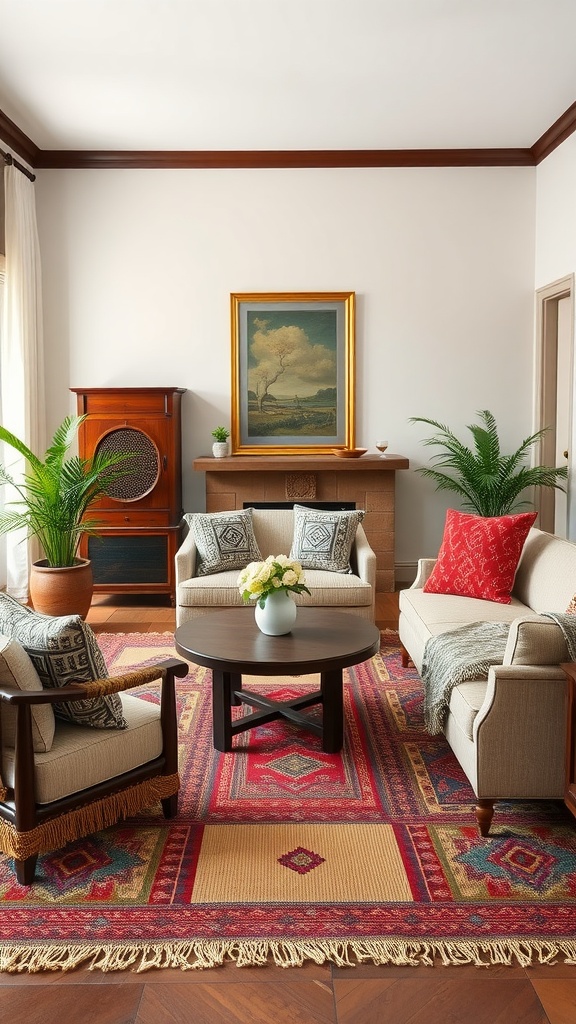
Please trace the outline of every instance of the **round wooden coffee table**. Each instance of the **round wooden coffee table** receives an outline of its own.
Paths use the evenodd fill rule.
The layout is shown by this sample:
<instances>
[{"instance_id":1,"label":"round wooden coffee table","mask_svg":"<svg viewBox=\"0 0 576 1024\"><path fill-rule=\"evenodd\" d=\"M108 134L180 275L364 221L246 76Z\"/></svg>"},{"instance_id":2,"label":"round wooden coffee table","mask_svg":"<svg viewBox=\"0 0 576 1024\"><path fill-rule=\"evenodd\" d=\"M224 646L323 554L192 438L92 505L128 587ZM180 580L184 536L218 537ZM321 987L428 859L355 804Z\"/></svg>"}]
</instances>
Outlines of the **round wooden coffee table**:
<instances>
[{"instance_id":1,"label":"round wooden coffee table","mask_svg":"<svg viewBox=\"0 0 576 1024\"><path fill-rule=\"evenodd\" d=\"M379 651L380 633L374 624L356 615L327 608L298 607L298 618L291 632L275 638L261 633L255 623L253 606L212 612L188 621L175 630L176 650L187 660L211 669L213 684L213 739L215 748L223 752L232 750L232 736L282 716L322 737L322 750L333 753L342 748L344 727L342 669L366 661ZM320 690L285 702L276 701L242 688L242 674L265 676L298 675L320 672ZM322 724L301 713L303 709L319 703L323 705ZM232 721L232 705L247 704L257 710Z\"/></svg>"}]
</instances>

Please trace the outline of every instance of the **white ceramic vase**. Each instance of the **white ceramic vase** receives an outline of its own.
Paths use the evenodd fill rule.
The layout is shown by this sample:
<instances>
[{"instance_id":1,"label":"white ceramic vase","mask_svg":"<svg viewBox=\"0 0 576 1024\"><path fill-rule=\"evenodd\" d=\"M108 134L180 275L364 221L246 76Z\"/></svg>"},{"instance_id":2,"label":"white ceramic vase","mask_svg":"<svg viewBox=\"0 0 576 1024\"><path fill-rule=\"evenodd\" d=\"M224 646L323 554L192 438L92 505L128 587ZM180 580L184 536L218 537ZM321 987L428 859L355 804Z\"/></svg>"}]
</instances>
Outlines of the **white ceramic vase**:
<instances>
[{"instance_id":1,"label":"white ceramic vase","mask_svg":"<svg viewBox=\"0 0 576 1024\"><path fill-rule=\"evenodd\" d=\"M223 442L214 442L212 448L214 458L223 458L229 456L229 441Z\"/></svg>"},{"instance_id":2,"label":"white ceramic vase","mask_svg":"<svg viewBox=\"0 0 576 1024\"><path fill-rule=\"evenodd\" d=\"M283 635L290 632L296 620L297 614L297 607L288 591L280 590L269 594L262 609L258 602L255 607L255 620L260 631L267 635L274 636Z\"/></svg>"}]
</instances>

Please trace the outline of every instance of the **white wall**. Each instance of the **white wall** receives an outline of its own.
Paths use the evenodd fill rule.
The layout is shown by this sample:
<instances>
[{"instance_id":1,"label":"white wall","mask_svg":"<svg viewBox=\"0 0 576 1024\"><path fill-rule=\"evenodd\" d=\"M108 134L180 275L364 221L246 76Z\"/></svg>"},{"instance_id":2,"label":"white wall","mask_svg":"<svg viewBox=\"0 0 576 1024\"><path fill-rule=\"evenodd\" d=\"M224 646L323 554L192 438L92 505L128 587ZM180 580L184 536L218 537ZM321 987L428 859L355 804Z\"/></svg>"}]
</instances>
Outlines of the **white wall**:
<instances>
[{"instance_id":1,"label":"white wall","mask_svg":"<svg viewBox=\"0 0 576 1024\"><path fill-rule=\"evenodd\" d=\"M438 549L445 509L451 502L413 471L430 457L420 442L426 431L407 422L411 414L438 418L460 432L482 407L494 411L506 441L515 446L531 430L534 261L535 170L531 168L440 169L166 170L40 170L37 189L45 303L49 427L53 429L73 406L69 386L181 386L189 389L183 403L184 501L186 510L203 508L203 479L191 470L192 458L210 451L212 427L230 420L230 292L336 291L354 289L357 295L357 444L368 447L385 435L392 450L410 457L412 469L397 474L397 563L409 563Z\"/></svg>"},{"instance_id":2,"label":"white wall","mask_svg":"<svg viewBox=\"0 0 576 1024\"><path fill-rule=\"evenodd\" d=\"M576 271L576 134L573 134L537 167L536 214L536 234L535 287L540 288Z\"/></svg>"}]
</instances>

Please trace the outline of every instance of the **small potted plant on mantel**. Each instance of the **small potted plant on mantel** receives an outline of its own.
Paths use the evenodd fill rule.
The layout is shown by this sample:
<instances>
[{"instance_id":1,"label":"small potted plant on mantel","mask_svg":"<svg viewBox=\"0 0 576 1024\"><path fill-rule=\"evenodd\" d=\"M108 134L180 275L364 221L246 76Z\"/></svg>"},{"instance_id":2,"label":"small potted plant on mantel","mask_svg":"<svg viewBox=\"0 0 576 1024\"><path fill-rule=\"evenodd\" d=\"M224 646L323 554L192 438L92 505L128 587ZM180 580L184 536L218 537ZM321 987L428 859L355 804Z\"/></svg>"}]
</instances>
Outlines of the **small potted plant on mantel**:
<instances>
[{"instance_id":1,"label":"small potted plant on mantel","mask_svg":"<svg viewBox=\"0 0 576 1024\"><path fill-rule=\"evenodd\" d=\"M229 447L228 440L230 433L226 427L222 426L218 426L211 432L215 440L212 447L213 454L215 458L223 458L229 456Z\"/></svg>"}]
</instances>

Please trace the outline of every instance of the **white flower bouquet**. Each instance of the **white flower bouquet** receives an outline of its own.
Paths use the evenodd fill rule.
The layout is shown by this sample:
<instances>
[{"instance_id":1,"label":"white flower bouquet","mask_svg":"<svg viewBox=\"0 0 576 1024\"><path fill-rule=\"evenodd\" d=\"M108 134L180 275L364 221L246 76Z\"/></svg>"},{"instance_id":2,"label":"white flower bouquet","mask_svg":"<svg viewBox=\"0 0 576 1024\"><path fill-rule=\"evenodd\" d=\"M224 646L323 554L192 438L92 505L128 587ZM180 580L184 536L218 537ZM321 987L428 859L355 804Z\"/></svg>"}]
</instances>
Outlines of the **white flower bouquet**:
<instances>
[{"instance_id":1,"label":"white flower bouquet","mask_svg":"<svg viewBox=\"0 0 576 1024\"><path fill-rule=\"evenodd\" d=\"M238 587L244 601L257 600L260 607L264 608L266 600L269 594L282 590L300 594L304 592L311 596L310 592L306 585L305 575L300 563L281 554L276 556L270 555L265 561L249 563L240 573L238 579Z\"/></svg>"}]
</instances>

